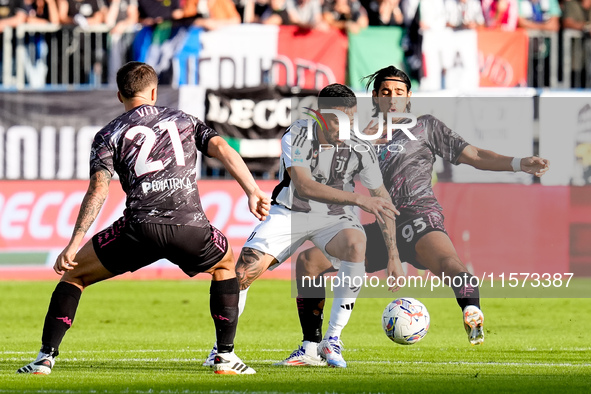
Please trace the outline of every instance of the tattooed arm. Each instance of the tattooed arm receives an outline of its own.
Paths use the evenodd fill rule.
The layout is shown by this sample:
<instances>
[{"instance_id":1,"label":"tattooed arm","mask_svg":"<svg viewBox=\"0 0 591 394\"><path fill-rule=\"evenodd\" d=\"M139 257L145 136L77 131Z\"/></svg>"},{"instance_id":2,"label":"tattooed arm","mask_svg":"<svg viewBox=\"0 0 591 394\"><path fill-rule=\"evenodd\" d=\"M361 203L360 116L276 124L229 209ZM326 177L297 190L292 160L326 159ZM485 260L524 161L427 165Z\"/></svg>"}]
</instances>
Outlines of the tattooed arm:
<instances>
[{"instance_id":1,"label":"tattooed arm","mask_svg":"<svg viewBox=\"0 0 591 394\"><path fill-rule=\"evenodd\" d=\"M396 243L396 225L395 220L388 217L385 218L385 223L378 221L381 229L388 252L387 276L391 277L389 285L394 284L397 278L404 275ZM390 199L390 196L383 185L379 188L370 190L371 195L374 196ZM390 286L388 290L397 291L397 286Z\"/></svg>"},{"instance_id":2,"label":"tattooed arm","mask_svg":"<svg viewBox=\"0 0 591 394\"><path fill-rule=\"evenodd\" d=\"M236 273L241 290L245 290L247 288L271 266L278 263L278 262L273 256L252 248L244 247L240 255L236 264Z\"/></svg>"},{"instance_id":3,"label":"tattooed arm","mask_svg":"<svg viewBox=\"0 0 591 394\"><path fill-rule=\"evenodd\" d=\"M92 175L88 189L83 199L78 215L71 239L66 247L57 258L53 269L60 275L65 271L74 269L77 264L74 259L81 243L88 230L96 218L108 194L111 175L107 170L99 170Z\"/></svg>"}]
</instances>

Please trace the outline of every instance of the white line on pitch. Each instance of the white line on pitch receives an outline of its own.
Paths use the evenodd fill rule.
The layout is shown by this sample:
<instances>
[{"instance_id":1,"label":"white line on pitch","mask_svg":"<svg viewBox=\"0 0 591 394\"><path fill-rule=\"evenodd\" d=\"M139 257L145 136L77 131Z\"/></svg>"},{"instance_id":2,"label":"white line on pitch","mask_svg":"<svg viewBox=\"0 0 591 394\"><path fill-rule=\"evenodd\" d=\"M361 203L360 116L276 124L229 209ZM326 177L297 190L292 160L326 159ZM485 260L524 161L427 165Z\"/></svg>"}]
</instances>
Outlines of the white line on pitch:
<instances>
[{"instance_id":1,"label":"white line on pitch","mask_svg":"<svg viewBox=\"0 0 591 394\"><path fill-rule=\"evenodd\" d=\"M357 364L380 365L388 364L395 365L453 365L484 366L521 366L544 367L591 367L591 363L550 363L516 362L480 362L458 361L391 361L387 360L383 361L351 360L347 361ZM85 358L60 358L59 361L74 362L116 363L119 362L201 362L202 358L123 358L107 359ZM278 360L272 360L250 359L249 362L262 363L272 363ZM5 361L21 361L29 359L11 357L3 359Z\"/></svg>"}]
</instances>

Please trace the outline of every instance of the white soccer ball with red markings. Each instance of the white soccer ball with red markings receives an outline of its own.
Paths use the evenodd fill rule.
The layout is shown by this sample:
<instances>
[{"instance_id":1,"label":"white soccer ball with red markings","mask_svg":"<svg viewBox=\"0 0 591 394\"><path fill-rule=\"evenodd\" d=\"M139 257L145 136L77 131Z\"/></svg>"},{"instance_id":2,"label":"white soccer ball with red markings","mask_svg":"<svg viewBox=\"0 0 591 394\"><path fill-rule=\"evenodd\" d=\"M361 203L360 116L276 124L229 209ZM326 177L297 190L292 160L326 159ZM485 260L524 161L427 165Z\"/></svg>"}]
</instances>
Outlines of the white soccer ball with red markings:
<instances>
[{"instance_id":1,"label":"white soccer ball with red markings","mask_svg":"<svg viewBox=\"0 0 591 394\"><path fill-rule=\"evenodd\" d=\"M418 300L411 298L399 298L388 304L383 313L382 320L382 325L385 333L391 340L399 344L406 345L411 345L421 340L428 333L430 322L430 317L426 307Z\"/></svg>"}]
</instances>

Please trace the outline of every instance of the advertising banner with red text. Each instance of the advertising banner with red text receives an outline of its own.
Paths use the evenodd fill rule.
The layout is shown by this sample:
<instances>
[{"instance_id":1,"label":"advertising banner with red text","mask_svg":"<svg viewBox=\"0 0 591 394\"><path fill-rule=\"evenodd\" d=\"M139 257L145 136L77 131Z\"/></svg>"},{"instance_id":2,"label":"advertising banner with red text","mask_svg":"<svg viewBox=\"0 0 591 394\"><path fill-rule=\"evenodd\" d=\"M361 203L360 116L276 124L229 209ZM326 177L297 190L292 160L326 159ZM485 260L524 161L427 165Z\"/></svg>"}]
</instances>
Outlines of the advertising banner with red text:
<instances>
[{"instance_id":1,"label":"advertising banner with red text","mask_svg":"<svg viewBox=\"0 0 591 394\"><path fill-rule=\"evenodd\" d=\"M591 275L591 254L588 247L591 224L591 205L584 201L591 194L591 189L559 186L553 187L534 185L437 183L434 190L444 210L446 228L461 259L475 275L498 275L504 272L574 272L577 277ZM87 181L0 181L0 280L17 279L55 279L56 275L51 269L56 256L67 244L87 185ZM238 185L230 180L203 180L198 183L203 207L210 221L227 236L236 256L258 222L248 211L246 197ZM107 201L89 232L89 236L109 225L123 214L125 198L118 181L113 181ZM136 278L186 278L182 272L165 260L126 277ZM265 276L289 279L291 265L287 262ZM259 181L259 185L270 195L276 181Z\"/></svg>"},{"instance_id":2,"label":"advertising banner with red text","mask_svg":"<svg viewBox=\"0 0 591 394\"><path fill-rule=\"evenodd\" d=\"M0 181L0 280L14 278L27 279L27 272L31 272L31 268L39 268L44 266L50 280L55 274L50 269L56 256L68 243L74 226L80 205L88 185L88 181ZM236 182L229 180L219 181L199 181L198 185L203 208L211 222L227 236L236 256L258 221L248 210L247 198ZM122 215L125 208L125 196L118 181L112 181L108 198L94 223L88 232L87 239L100 230L108 226ZM276 181L258 181L259 186L270 195ZM182 273L167 262L156 266L170 266L183 277ZM36 274L32 274L31 279L37 278ZM15 276L14 272L21 273Z\"/></svg>"},{"instance_id":3,"label":"advertising banner with red text","mask_svg":"<svg viewBox=\"0 0 591 394\"><path fill-rule=\"evenodd\" d=\"M525 31L521 29L511 32L496 30L479 29L478 32L478 54L480 70L480 87L504 87L527 86L527 73L528 37Z\"/></svg>"},{"instance_id":4,"label":"advertising banner with red text","mask_svg":"<svg viewBox=\"0 0 591 394\"><path fill-rule=\"evenodd\" d=\"M334 29L329 31L307 30L301 29L295 26L281 26L279 32L277 61L280 65L278 79L274 82L278 85L297 86L301 88L318 89L332 83L345 83L345 74L346 70L348 41L346 35L339 30Z\"/></svg>"}]
</instances>

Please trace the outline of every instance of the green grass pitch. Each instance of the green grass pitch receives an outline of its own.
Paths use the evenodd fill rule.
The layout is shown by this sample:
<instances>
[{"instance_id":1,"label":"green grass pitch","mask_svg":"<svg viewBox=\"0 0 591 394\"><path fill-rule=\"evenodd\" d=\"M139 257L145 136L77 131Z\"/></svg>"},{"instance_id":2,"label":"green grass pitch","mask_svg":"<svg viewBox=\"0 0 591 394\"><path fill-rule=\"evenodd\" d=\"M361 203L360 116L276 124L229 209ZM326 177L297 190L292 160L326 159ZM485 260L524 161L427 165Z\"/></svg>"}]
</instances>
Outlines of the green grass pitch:
<instances>
[{"instance_id":1,"label":"green grass pitch","mask_svg":"<svg viewBox=\"0 0 591 394\"><path fill-rule=\"evenodd\" d=\"M399 346L388 340L382 331L380 317L388 298L358 300L350 322L343 334L344 356L350 365L347 369L276 367L271 364L284 358L299 344L301 339L295 301L290 295L290 281L260 280L251 287L245 312L240 320L236 342L236 353L258 372L251 376L218 376L200 365L214 341L213 323L209 315L208 281L189 281L108 281L91 287L85 291L73 326L65 337L54 371L50 376L20 375L14 372L35 357L39 348L43 320L55 282L0 282L0 393L112 393L226 393L230 392L303 393L514 392L589 392L591 384L591 299L485 299L482 303L486 318L485 325L486 339L483 346L470 347L463 329L460 311L454 299L421 298L431 314L431 330L422 341L412 346ZM331 310L329 300L325 311Z\"/></svg>"}]
</instances>

